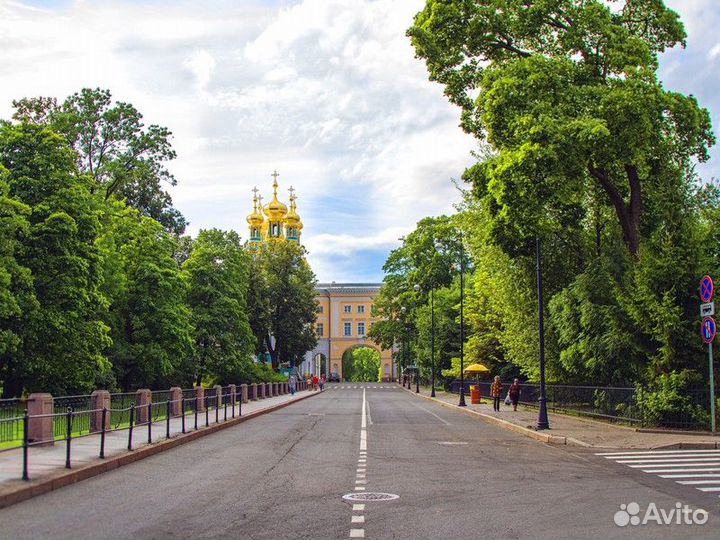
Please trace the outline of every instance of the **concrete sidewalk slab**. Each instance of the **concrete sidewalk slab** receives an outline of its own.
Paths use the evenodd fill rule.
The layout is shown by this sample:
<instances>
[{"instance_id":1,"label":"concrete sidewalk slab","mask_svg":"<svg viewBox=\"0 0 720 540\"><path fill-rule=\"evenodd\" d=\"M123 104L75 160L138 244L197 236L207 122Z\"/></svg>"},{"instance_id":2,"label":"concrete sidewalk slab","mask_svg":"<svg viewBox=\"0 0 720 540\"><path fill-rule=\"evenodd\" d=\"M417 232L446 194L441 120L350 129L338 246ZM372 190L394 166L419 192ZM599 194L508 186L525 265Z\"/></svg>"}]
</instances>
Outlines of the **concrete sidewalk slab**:
<instances>
[{"instance_id":1,"label":"concrete sidewalk slab","mask_svg":"<svg viewBox=\"0 0 720 540\"><path fill-rule=\"evenodd\" d=\"M475 416L484 421L546 443L593 448L657 449L664 448L720 448L720 438L707 433L703 434L675 432L666 432L658 430L640 430L635 428L615 425L606 422L549 412L550 430L537 431L535 427L537 422L537 409L519 406L517 411L513 411L511 407L501 404L501 412L494 412L487 400L480 404L472 405L468 396L466 407L457 406L459 395L436 390L436 398L429 397L430 389L422 386L420 395L413 390L406 390L415 395Z\"/></svg>"}]
</instances>

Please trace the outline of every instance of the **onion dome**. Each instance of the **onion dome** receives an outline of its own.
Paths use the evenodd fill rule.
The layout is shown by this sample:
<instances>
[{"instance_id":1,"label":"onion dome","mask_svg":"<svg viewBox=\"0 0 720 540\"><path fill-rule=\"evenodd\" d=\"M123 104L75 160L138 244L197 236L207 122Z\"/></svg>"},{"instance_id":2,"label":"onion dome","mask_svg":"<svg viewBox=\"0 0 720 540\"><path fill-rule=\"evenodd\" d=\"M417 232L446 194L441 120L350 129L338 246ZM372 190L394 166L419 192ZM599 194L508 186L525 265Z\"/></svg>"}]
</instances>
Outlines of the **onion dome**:
<instances>
[{"instance_id":1,"label":"onion dome","mask_svg":"<svg viewBox=\"0 0 720 540\"><path fill-rule=\"evenodd\" d=\"M276 172L273 174L274 178L273 187L274 189L273 198L271 202L264 206L263 212L271 222L283 222L288 212L288 207L277 199L277 190L278 186L277 179L278 174Z\"/></svg>"},{"instance_id":2,"label":"onion dome","mask_svg":"<svg viewBox=\"0 0 720 540\"><path fill-rule=\"evenodd\" d=\"M260 227L264 220L263 216L260 212L258 205L257 187L253 189L254 194L253 199L253 212L246 217L248 224L252 227Z\"/></svg>"}]
</instances>

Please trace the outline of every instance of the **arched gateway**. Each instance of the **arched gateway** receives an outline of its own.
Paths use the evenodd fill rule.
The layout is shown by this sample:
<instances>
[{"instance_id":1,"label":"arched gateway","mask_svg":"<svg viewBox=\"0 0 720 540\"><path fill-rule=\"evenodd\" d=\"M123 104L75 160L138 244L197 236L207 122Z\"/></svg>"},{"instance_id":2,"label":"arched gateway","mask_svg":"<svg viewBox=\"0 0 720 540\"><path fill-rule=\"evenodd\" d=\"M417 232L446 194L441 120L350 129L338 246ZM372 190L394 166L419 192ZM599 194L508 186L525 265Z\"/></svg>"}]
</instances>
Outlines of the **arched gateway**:
<instances>
[{"instance_id":1,"label":"arched gateway","mask_svg":"<svg viewBox=\"0 0 720 540\"><path fill-rule=\"evenodd\" d=\"M342 364L343 355L347 350L360 346L367 346L379 350L381 359L381 368L383 375L383 381L389 381L397 377L392 360L392 351L379 349L372 340L365 338L373 322L371 314L373 302L379 293L381 284L367 283L334 283L317 285L316 290L319 309L316 321L316 330L319 342L314 350L307 352L300 372L315 374L325 373L329 377L337 376L340 380L344 380ZM320 367L316 360L320 354L326 364Z\"/></svg>"}]
</instances>

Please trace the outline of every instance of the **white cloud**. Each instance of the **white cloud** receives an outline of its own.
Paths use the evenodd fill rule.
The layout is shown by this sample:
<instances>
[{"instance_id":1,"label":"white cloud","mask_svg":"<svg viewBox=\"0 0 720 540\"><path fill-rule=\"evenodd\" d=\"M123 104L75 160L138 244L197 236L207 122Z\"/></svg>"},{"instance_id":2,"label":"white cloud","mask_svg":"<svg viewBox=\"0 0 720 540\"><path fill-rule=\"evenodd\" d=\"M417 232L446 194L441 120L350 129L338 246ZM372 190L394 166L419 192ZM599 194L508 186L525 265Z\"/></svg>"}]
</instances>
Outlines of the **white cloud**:
<instances>
[{"instance_id":1,"label":"white cloud","mask_svg":"<svg viewBox=\"0 0 720 540\"><path fill-rule=\"evenodd\" d=\"M116 98L134 103L149 122L171 128L179 158L170 165L180 184L171 190L176 205L191 221L190 233L206 227L234 228L245 236L253 184L269 196L272 170L279 169L282 195L291 184L296 188L311 262L321 280L380 279L383 255L423 216L450 212L459 195L449 179L460 177L476 142L458 128L459 111L448 103L439 85L428 82L424 63L416 58L405 32L425 0L280 0L281 8L259 0L171 1L74 1L52 10L31 8L16 2L0 0L0 119L11 116L11 100L22 96L53 95L61 98L85 86L110 88ZM667 0L684 18L690 35L687 51L673 51L663 56L662 75L667 87L697 95L718 123L718 74L704 64L713 54L720 18L715 0ZM715 171L717 159L705 171Z\"/></svg>"}]
</instances>

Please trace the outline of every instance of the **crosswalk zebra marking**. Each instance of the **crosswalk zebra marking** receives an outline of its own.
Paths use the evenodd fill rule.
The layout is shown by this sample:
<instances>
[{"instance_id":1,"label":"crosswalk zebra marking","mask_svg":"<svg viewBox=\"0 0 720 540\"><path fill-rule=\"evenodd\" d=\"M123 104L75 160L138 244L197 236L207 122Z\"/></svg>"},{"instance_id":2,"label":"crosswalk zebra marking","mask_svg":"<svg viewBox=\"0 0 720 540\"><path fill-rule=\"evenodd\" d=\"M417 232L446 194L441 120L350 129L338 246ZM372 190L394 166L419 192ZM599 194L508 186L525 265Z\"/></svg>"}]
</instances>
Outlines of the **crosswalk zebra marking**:
<instances>
[{"instance_id":1,"label":"crosswalk zebra marking","mask_svg":"<svg viewBox=\"0 0 720 540\"><path fill-rule=\"evenodd\" d=\"M704 493L720 493L720 450L671 450L614 452L596 453L597 455L621 465L666 479L672 480L679 484L690 486Z\"/></svg>"}]
</instances>

